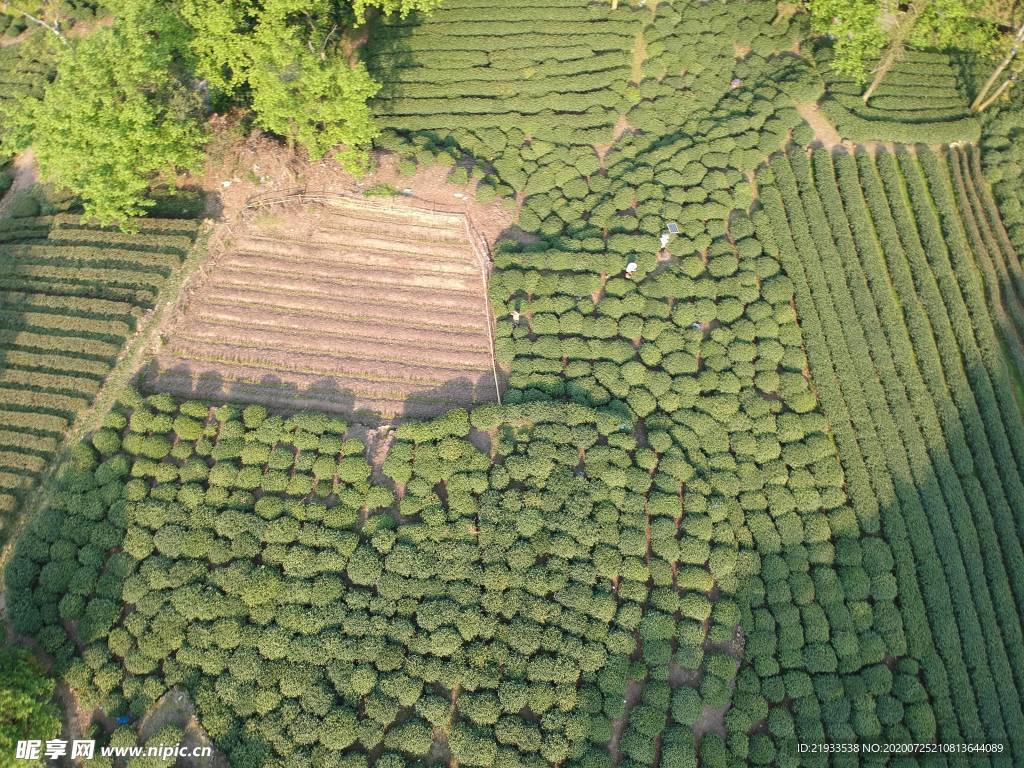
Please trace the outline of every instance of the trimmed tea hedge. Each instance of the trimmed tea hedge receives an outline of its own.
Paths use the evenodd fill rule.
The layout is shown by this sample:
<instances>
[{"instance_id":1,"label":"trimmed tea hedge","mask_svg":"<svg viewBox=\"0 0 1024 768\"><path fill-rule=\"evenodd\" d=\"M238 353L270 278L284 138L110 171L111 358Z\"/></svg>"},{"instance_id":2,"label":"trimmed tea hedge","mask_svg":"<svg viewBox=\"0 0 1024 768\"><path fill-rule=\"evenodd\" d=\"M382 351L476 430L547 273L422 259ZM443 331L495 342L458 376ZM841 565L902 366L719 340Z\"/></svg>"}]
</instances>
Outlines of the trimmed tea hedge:
<instances>
[{"instance_id":1,"label":"trimmed tea hedge","mask_svg":"<svg viewBox=\"0 0 1024 768\"><path fill-rule=\"evenodd\" d=\"M1024 94L1018 89L1012 89L1010 100L993 106L983 115L984 123L981 160L984 166L985 176L992 185L992 191L999 205L999 211L1011 241L1018 254L1024 253Z\"/></svg>"},{"instance_id":2,"label":"trimmed tea hedge","mask_svg":"<svg viewBox=\"0 0 1024 768\"><path fill-rule=\"evenodd\" d=\"M826 92L820 107L843 137L856 142L889 141L908 143L942 144L962 141L977 142L981 134L981 122L970 114L968 100L963 91L962 83L947 54L928 51L908 50L897 62L866 106L861 98L863 86L836 72L831 65L833 53L830 44L819 44L815 52L818 67L826 82Z\"/></svg>"},{"instance_id":3,"label":"trimmed tea hedge","mask_svg":"<svg viewBox=\"0 0 1024 768\"><path fill-rule=\"evenodd\" d=\"M5 541L20 493L32 487L78 414L91 403L144 311L152 307L166 278L179 266L195 237L198 225L193 221L141 219L138 232L131 234L84 225L76 216L61 215L52 217L18 218L0 222L0 499L0 542Z\"/></svg>"},{"instance_id":4,"label":"trimmed tea hedge","mask_svg":"<svg viewBox=\"0 0 1024 768\"><path fill-rule=\"evenodd\" d=\"M1024 555L1016 532L1024 502L1022 429L988 311L976 260L986 243L968 238L971 209L957 208L948 164L925 149L909 152L832 156L824 150L778 157L762 172L764 212L757 217L766 239L794 281L811 363L825 412L837 435L855 509L863 516L879 517L894 553L904 616L913 653L920 659L944 740L1000 741L1019 755L1022 712L1016 692L1009 704L998 691L1022 689L1021 608L1024 604Z\"/></svg>"}]
</instances>

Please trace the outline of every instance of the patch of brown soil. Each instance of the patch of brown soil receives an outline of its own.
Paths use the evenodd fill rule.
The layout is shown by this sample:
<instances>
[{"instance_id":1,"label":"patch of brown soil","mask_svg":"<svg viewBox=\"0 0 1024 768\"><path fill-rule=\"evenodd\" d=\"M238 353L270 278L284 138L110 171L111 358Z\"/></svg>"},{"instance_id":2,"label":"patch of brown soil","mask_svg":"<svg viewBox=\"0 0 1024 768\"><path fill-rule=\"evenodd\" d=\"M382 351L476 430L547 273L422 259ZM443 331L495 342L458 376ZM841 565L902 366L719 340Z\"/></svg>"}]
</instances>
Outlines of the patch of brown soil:
<instances>
[{"instance_id":1,"label":"patch of brown soil","mask_svg":"<svg viewBox=\"0 0 1024 768\"><path fill-rule=\"evenodd\" d=\"M844 139L835 127L821 111L819 105L813 102L802 102L795 105L796 110L805 121L810 125L814 132L818 143L829 150L852 153L858 148L863 148L875 153L879 148L884 148L891 152L895 152L897 145L893 142L871 141L859 143ZM911 146L909 150L914 151Z\"/></svg>"},{"instance_id":2,"label":"patch of brown soil","mask_svg":"<svg viewBox=\"0 0 1024 768\"><path fill-rule=\"evenodd\" d=\"M113 16L109 15L89 21L77 21L73 25L66 33L69 38L84 38L96 29L113 26L115 20Z\"/></svg>"},{"instance_id":3,"label":"patch of brown soil","mask_svg":"<svg viewBox=\"0 0 1024 768\"><path fill-rule=\"evenodd\" d=\"M57 682L54 693L60 709L62 726L61 737L69 742L77 739L81 739L86 732L90 723L90 713L83 711L73 690L63 682Z\"/></svg>"},{"instance_id":4,"label":"patch of brown soil","mask_svg":"<svg viewBox=\"0 0 1024 768\"><path fill-rule=\"evenodd\" d=\"M6 215L8 209L20 192L29 189L35 185L38 179L37 169L33 153L29 150L14 158L12 163L13 175L12 184L0 200L0 218Z\"/></svg>"},{"instance_id":5,"label":"patch of brown soil","mask_svg":"<svg viewBox=\"0 0 1024 768\"><path fill-rule=\"evenodd\" d=\"M10 37L6 35L0 36L0 47L10 47L21 43L34 31L32 27L28 27L16 36Z\"/></svg>"},{"instance_id":6,"label":"patch of brown soil","mask_svg":"<svg viewBox=\"0 0 1024 768\"><path fill-rule=\"evenodd\" d=\"M821 111L817 103L811 102L800 102L795 105L797 112L812 128L818 141L824 146L830 149L839 145L850 146L848 142L844 142L837 130Z\"/></svg>"},{"instance_id":7,"label":"patch of brown soil","mask_svg":"<svg viewBox=\"0 0 1024 768\"><path fill-rule=\"evenodd\" d=\"M644 64L647 58L646 46L646 42L643 30L640 30L637 34L635 39L632 53L631 80L632 84L639 84L644 78Z\"/></svg>"},{"instance_id":8,"label":"patch of brown soil","mask_svg":"<svg viewBox=\"0 0 1024 768\"><path fill-rule=\"evenodd\" d=\"M616 766L620 762L621 754L619 750L619 744L624 731L629 720L629 713L636 705L642 694L644 685L642 681L632 680L628 683L624 696L625 709L621 716L612 720L612 737L609 743L608 749Z\"/></svg>"},{"instance_id":9,"label":"patch of brown soil","mask_svg":"<svg viewBox=\"0 0 1024 768\"><path fill-rule=\"evenodd\" d=\"M799 3L785 2L778 2L776 15L772 22L774 24L778 24L787 20L801 10L801 6Z\"/></svg>"},{"instance_id":10,"label":"patch of brown soil","mask_svg":"<svg viewBox=\"0 0 1024 768\"><path fill-rule=\"evenodd\" d=\"M149 711L140 722L138 728L138 742L142 744L166 726L171 725L183 731L182 745L188 749L189 757L179 757L175 763L176 768L227 768L228 764L227 758L213 747L211 740L199 722L195 712L194 704L186 691L176 687L167 692ZM210 757L191 757L197 747L210 747L213 751Z\"/></svg>"},{"instance_id":11,"label":"patch of brown soil","mask_svg":"<svg viewBox=\"0 0 1024 768\"><path fill-rule=\"evenodd\" d=\"M725 716L731 705L728 703L720 707L713 707L705 705L693 726L694 736L698 746L703 735L709 732L715 732L725 739L727 735L724 723Z\"/></svg>"},{"instance_id":12,"label":"patch of brown soil","mask_svg":"<svg viewBox=\"0 0 1024 768\"><path fill-rule=\"evenodd\" d=\"M373 170L360 178L346 172L330 157L315 161L256 130L245 136L240 133L240 117L235 115L213 117L209 122L211 137L206 166L200 175L184 175L179 178L179 186L200 187L210 195L209 215L223 222L233 223L238 221L249 199L256 195L301 190L346 194L361 197L365 191L382 184L387 184L406 194L393 199L395 205L451 211L465 215L491 248L501 233L514 223L517 211L505 209L500 202L480 203L475 200L475 182L458 186L447 181L452 168L439 165L421 167L413 176L402 176L397 169L397 158L393 153L374 151L371 155Z\"/></svg>"},{"instance_id":13,"label":"patch of brown soil","mask_svg":"<svg viewBox=\"0 0 1024 768\"><path fill-rule=\"evenodd\" d=\"M685 685L693 687L697 687L702 677L702 673L700 669L690 669L682 667L672 659L669 664L669 684L671 688L675 689Z\"/></svg>"},{"instance_id":14,"label":"patch of brown soil","mask_svg":"<svg viewBox=\"0 0 1024 768\"><path fill-rule=\"evenodd\" d=\"M613 137L611 142L604 144L593 145L603 168L605 158L608 152L611 148L627 131L632 130L625 115L620 115L617 120L613 130Z\"/></svg>"}]
</instances>

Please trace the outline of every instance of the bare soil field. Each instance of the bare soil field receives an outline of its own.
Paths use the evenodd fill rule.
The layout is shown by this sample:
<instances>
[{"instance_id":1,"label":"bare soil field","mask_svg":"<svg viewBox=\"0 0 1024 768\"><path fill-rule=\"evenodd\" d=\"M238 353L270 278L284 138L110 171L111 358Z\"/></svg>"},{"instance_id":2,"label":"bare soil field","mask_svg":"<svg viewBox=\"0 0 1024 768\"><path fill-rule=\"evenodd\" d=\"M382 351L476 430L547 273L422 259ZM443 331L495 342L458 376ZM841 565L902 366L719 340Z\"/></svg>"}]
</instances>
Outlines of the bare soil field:
<instances>
[{"instance_id":1,"label":"bare soil field","mask_svg":"<svg viewBox=\"0 0 1024 768\"><path fill-rule=\"evenodd\" d=\"M400 201L374 201L333 194L319 204L292 203L255 210L235 223L222 251L205 267L205 276L189 292L176 319L165 329L158 355L143 375L148 388L184 395L346 413L368 422L431 416L452 408L498 399L498 373L494 366L489 307L486 302L488 259L480 239L463 214L413 208Z\"/></svg>"},{"instance_id":2,"label":"bare soil field","mask_svg":"<svg viewBox=\"0 0 1024 768\"><path fill-rule=\"evenodd\" d=\"M409 201L422 208L437 208L464 214L477 232L492 246L500 237L518 234L514 226L518 213L496 201L486 203L476 202L473 184L453 184L448 179L454 168L440 165L421 166L412 177L398 172L396 154L380 151L372 151L372 171L362 176L354 176L344 171L329 157L314 161L301 154L290 151L280 143L256 131L244 137L235 117L211 119L209 126L212 136L205 170L197 175L183 175L177 180L180 187L201 189L207 193L207 215L221 222L235 222L252 196L288 191L296 188L361 197L365 191L384 185L403 191Z\"/></svg>"}]
</instances>

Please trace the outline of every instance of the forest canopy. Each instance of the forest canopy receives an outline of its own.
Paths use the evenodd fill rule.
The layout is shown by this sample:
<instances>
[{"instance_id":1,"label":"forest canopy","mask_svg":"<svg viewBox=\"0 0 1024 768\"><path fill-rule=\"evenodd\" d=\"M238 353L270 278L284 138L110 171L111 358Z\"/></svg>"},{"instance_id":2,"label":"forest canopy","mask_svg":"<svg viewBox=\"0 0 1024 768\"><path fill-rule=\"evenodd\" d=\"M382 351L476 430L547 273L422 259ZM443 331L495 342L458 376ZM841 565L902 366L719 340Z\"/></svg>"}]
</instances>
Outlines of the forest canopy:
<instances>
[{"instance_id":1,"label":"forest canopy","mask_svg":"<svg viewBox=\"0 0 1024 768\"><path fill-rule=\"evenodd\" d=\"M25 96L4 111L3 153L11 155L33 146L43 176L82 197L86 215L106 224L141 214L152 205L146 193L153 182L199 166L203 141L201 119L210 111L240 106L251 108L255 123L318 158L336 148L335 159L346 169L358 171L365 167L366 153L377 132L367 102L380 88L353 53L350 35L374 12L404 15L433 7L438 0L228 0L181 0L158 4L145 0L125 0L113 25L73 39L62 33L61 18L40 12L39 23L50 31L57 64L56 76L39 97Z\"/></svg>"},{"instance_id":2,"label":"forest canopy","mask_svg":"<svg viewBox=\"0 0 1024 768\"><path fill-rule=\"evenodd\" d=\"M55 684L53 679L45 674L25 650L0 646L0 753L5 761L14 755L17 741L29 738L42 740L55 738L60 733L60 722L57 709L52 699Z\"/></svg>"}]
</instances>

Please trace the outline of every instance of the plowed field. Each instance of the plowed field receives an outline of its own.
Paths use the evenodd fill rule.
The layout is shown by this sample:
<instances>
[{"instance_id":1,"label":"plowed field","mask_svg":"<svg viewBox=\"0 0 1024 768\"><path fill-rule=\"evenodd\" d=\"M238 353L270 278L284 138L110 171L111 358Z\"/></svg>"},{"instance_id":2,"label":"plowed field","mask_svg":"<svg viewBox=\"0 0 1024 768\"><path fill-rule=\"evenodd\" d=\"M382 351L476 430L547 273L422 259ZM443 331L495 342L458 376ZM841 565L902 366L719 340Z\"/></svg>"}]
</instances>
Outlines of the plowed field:
<instances>
[{"instance_id":1,"label":"plowed field","mask_svg":"<svg viewBox=\"0 0 1024 768\"><path fill-rule=\"evenodd\" d=\"M256 215L233 239L229 250L209 267L206 278L190 297L178 321L167 331L165 344L147 377L149 386L174 393L343 412L361 411L387 419L398 416L425 417L460 406L497 399L486 291L487 262L462 216L355 199L337 199L321 206L303 205Z\"/></svg>"}]
</instances>

